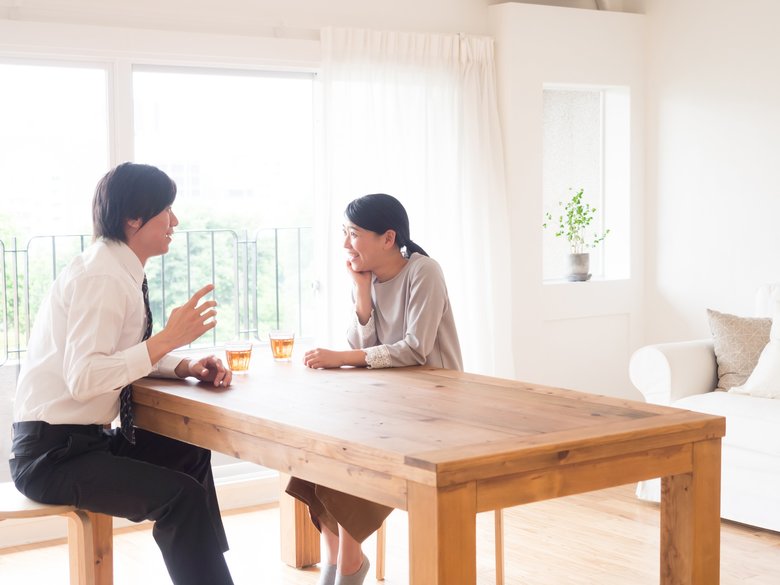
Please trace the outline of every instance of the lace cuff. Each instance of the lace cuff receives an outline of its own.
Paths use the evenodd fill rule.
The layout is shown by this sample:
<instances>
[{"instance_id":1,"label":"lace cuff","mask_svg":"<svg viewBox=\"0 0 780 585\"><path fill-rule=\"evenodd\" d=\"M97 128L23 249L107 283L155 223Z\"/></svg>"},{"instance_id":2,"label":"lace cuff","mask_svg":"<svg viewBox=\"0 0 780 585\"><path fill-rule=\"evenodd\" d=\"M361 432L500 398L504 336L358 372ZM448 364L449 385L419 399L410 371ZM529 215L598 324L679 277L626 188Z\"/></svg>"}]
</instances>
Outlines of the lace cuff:
<instances>
[{"instance_id":1,"label":"lace cuff","mask_svg":"<svg viewBox=\"0 0 780 585\"><path fill-rule=\"evenodd\" d=\"M380 345L362 349L366 355L366 362L368 367L374 369L385 368L392 367L391 359L389 351L386 345Z\"/></svg>"}]
</instances>

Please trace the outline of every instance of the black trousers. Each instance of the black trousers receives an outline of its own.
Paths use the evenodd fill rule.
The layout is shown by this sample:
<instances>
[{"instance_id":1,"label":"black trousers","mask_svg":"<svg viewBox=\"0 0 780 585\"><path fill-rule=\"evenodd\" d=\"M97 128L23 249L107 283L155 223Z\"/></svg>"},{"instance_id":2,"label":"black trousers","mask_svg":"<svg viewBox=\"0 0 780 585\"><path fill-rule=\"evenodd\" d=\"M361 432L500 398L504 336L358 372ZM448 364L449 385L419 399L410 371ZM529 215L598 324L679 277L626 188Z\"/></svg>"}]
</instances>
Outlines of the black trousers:
<instances>
[{"instance_id":1,"label":"black trousers","mask_svg":"<svg viewBox=\"0 0 780 585\"><path fill-rule=\"evenodd\" d=\"M49 504L70 504L89 511L125 518L135 521L154 520L153 535L160 549L174 585L229 585L233 583L223 554L228 548L217 501L210 461L210 451L136 428L136 444L130 444L117 429L107 430L98 425L53 425L38 421L14 423L13 457L10 461L11 474L17 488L31 499Z\"/></svg>"}]
</instances>

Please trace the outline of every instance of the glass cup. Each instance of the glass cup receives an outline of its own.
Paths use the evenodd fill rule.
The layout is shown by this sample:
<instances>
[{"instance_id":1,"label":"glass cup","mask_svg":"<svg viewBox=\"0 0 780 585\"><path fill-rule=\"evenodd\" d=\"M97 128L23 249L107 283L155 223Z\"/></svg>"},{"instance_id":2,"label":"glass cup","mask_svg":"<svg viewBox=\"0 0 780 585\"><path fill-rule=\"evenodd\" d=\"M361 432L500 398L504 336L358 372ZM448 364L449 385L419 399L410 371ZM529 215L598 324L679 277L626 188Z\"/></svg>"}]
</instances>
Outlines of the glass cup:
<instances>
[{"instance_id":1,"label":"glass cup","mask_svg":"<svg viewBox=\"0 0 780 585\"><path fill-rule=\"evenodd\" d=\"M248 371L249 367L252 349L252 345L250 341L232 341L225 344L225 350L226 358L229 369L236 373L244 373Z\"/></svg>"},{"instance_id":2,"label":"glass cup","mask_svg":"<svg viewBox=\"0 0 780 585\"><path fill-rule=\"evenodd\" d=\"M290 361L292 355L294 343L294 332L290 330L273 330L269 332L269 339L273 356L276 361Z\"/></svg>"}]
</instances>

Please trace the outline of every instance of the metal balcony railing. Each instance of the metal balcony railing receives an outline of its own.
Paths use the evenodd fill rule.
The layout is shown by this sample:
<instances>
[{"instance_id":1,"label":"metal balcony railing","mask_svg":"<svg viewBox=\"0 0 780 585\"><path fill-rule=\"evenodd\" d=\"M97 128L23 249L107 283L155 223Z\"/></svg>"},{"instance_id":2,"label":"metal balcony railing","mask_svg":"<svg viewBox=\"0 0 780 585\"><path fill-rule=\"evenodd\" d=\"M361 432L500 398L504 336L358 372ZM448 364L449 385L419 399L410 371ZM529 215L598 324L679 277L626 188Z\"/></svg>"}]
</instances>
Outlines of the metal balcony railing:
<instances>
[{"instance_id":1,"label":"metal balcony railing","mask_svg":"<svg viewBox=\"0 0 780 585\"><path fill-rule=\"evenodd\" d=\"M313 256L312 229L307 227L259 229L251 233L224 229L178 231L168 254L150 259L145 267L150 290L150 301L156 332L162 329L171 310L182 304L205 284L215 283L214 297L218 303L218 326L192 344L198 346L215 346L234 338L264 338L268 330L282 327L294 329L300 337L311 335L314 322L311 313L314 292L311 260ZM0 309L0 365L22 359L36 314L53 280L72 258L91 244L91 235L43 235L33 237L21 246L15 237L6 243L0 240L0 271L2 282L2 305Z\"/></svg>"}]
</instances>

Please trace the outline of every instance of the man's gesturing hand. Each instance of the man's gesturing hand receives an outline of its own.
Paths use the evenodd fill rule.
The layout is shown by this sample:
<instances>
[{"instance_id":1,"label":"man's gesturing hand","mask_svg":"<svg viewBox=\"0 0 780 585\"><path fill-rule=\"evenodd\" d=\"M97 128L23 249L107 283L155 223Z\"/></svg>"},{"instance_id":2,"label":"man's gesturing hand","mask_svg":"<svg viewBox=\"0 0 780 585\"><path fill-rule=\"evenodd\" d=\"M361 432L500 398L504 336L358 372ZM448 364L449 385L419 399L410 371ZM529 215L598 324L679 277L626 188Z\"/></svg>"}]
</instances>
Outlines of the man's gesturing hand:
<instances>
[{"instance_id":1,"label":"man's gesturing hand","mask_svg":"<svg viewBox=\"0 0 780 585\"><path fill-rule=\"evenodd\" d=\"M201 302L204 296L211 292L214 288L214 284L209 284L197 291L186 303L172 311L164 329L147 340L147 348L152 364L156 363L166 354L175 349L188 344L216 326L216 301L212 300Z\"/></svg>"}]
</instances>

